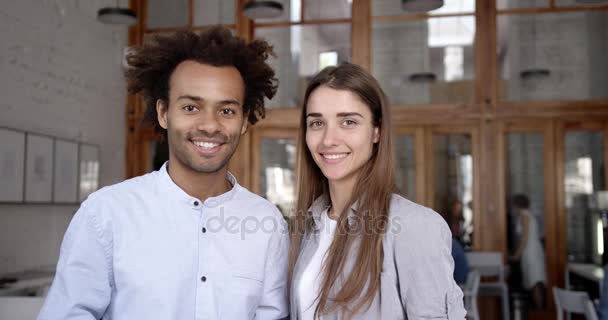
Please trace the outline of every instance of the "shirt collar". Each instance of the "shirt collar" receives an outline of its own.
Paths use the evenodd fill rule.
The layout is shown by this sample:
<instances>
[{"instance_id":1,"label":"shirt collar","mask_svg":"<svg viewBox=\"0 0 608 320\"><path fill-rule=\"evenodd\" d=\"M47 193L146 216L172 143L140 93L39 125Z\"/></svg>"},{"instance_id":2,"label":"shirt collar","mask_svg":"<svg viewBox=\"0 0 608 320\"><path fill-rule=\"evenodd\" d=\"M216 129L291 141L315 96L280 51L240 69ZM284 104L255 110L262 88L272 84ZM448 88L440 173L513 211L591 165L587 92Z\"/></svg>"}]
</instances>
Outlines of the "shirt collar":
<instances>
[{"instance_id":1,"label":"shirt collar","mask_svg":"<svg viewBox=\"0 0 608 320\"><path fill-rule=\"evenodd\" d=\"M328 195L324 193L315 200L308 210L309 216L312 216L314 224L314 228L317 229L321 226L321 215L324 211L330 207L330 200ZM347 217L349 225L352 225L355 220L358 206L358 201L355 201L348 210Z\"/></svg>"},{"instance_id":2,"label":"shirt collar","mask_svg":"<svg viewBox=\"0 0 608 320\"><path fill-rule=\"evenodd\" d=\"M178 186L168 174L168 162L167 160L159 170L159 182L160 186L181 202L187 205L195 207L196 208L201 206L201 200L191 196ZM208 207L216 207L232 199L235 195L240 187L234 175L229 172L228 171L226 176L232 186L230 190L217 196L208 198L202 204Z\"/></svg>"}]
</instances>

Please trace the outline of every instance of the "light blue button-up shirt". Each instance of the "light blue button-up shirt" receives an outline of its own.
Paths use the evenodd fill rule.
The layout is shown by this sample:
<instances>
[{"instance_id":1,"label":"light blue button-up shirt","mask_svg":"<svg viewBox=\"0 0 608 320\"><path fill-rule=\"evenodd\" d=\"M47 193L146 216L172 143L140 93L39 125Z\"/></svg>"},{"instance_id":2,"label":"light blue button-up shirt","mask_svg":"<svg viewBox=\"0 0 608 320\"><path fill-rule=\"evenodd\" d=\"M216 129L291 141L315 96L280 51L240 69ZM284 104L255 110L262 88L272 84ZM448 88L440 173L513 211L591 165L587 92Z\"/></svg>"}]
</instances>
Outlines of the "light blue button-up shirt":
<instances>
[{"instance_id":1,"label":"light blue button-up shirt","mask_svg":"<svg viewBox=\"0 0 608 320\"><path fill-rule=\"evenodd\" d=\"M63 240L56 275L38 319L254 319L279 319L288 315L287 288L287 262L289 242L286 224L277 208L269 202L240 186L232 175L228 177L234 187L230 191L202 202L188 195L174 183L168 174L166 163L160 170L104 188L93 194L84 202L72 220Z\"/></svg>"}]
</instances>

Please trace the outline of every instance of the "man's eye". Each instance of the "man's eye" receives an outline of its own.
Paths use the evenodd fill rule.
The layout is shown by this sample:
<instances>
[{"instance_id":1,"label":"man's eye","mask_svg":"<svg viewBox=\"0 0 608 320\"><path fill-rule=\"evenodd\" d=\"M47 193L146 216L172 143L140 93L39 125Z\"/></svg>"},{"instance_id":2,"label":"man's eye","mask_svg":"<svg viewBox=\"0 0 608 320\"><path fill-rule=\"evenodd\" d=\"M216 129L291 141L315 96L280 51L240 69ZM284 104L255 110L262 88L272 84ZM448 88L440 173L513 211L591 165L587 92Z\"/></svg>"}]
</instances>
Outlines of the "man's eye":
<instances>
[{"instance_id":1,"label":"man's eye","mask_svg":"<svg viewBox=\"0 0 608 320\"><path fill-rule=\"evenodd\" d=\"M226 108L224 109L222 109L221 112L223 115L230 115L235 114L234 110Z\"/></svg>"},{"instance_id":2,"label":"man's eye","mask_svg":"<svg viewBox=\"0 0 608 320\"><path fill-rule=\"evenodd\" d=\"M182 108L186 111L191 112L192 112L196 110L196 107L192 105L187 105Z\"/></svg>"}]
</instances>

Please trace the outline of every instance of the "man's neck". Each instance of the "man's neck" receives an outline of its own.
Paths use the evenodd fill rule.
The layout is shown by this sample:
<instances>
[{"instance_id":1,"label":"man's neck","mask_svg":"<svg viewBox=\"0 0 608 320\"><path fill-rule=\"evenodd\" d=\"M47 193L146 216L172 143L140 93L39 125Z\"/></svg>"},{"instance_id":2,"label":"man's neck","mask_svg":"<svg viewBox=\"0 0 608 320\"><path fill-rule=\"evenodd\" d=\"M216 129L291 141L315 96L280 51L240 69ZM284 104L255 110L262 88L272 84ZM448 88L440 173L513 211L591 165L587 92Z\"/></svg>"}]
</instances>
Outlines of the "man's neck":
<instances>
[{"instance_id":1,"label":"man's neck","mask_svg":"<svg viewBox=\"0 0 608 320\"><path fill-rule=\"evenodd\" d=\"M217 196L227 192L233 187L227 179L227 166L213 173L201 173L183 167L178 164L174 165L170 162L168 164L168 173L174 183L187 193L187 194L204 202L208 198Z\"/></svg>"}]
</instances>

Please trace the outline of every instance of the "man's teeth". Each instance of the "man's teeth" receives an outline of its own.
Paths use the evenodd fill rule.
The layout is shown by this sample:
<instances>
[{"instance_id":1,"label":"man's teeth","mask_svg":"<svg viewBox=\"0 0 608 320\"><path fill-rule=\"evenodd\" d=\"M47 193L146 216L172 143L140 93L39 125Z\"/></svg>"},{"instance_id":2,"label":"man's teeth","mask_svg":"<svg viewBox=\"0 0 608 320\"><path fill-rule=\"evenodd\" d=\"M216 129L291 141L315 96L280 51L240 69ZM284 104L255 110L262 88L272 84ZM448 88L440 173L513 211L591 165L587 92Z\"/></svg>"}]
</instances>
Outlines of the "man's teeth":
<instances>
[{"instance_id":1,"label":"man's teeth","mask_svg":"<svg viewBox=\"0 0 608 320\"><path fill-rule=\"evenodd\" d=\"M214 148L220 145L218 144L220 143L207 142L203 142L193 141L194 144L200 147L205 148Z\"/></svg>"},{"instance_id":2,"label":"man's teeth","mask_svg":"<svg viewBox=\"0 0 608 320\"><path fill-rule=\"evenodd\" d=\"M347 154L345 153L341 154L323 154L323 157L327 159L333 160L343 158L347 156Z\"/></svg>"}]
</instances>

